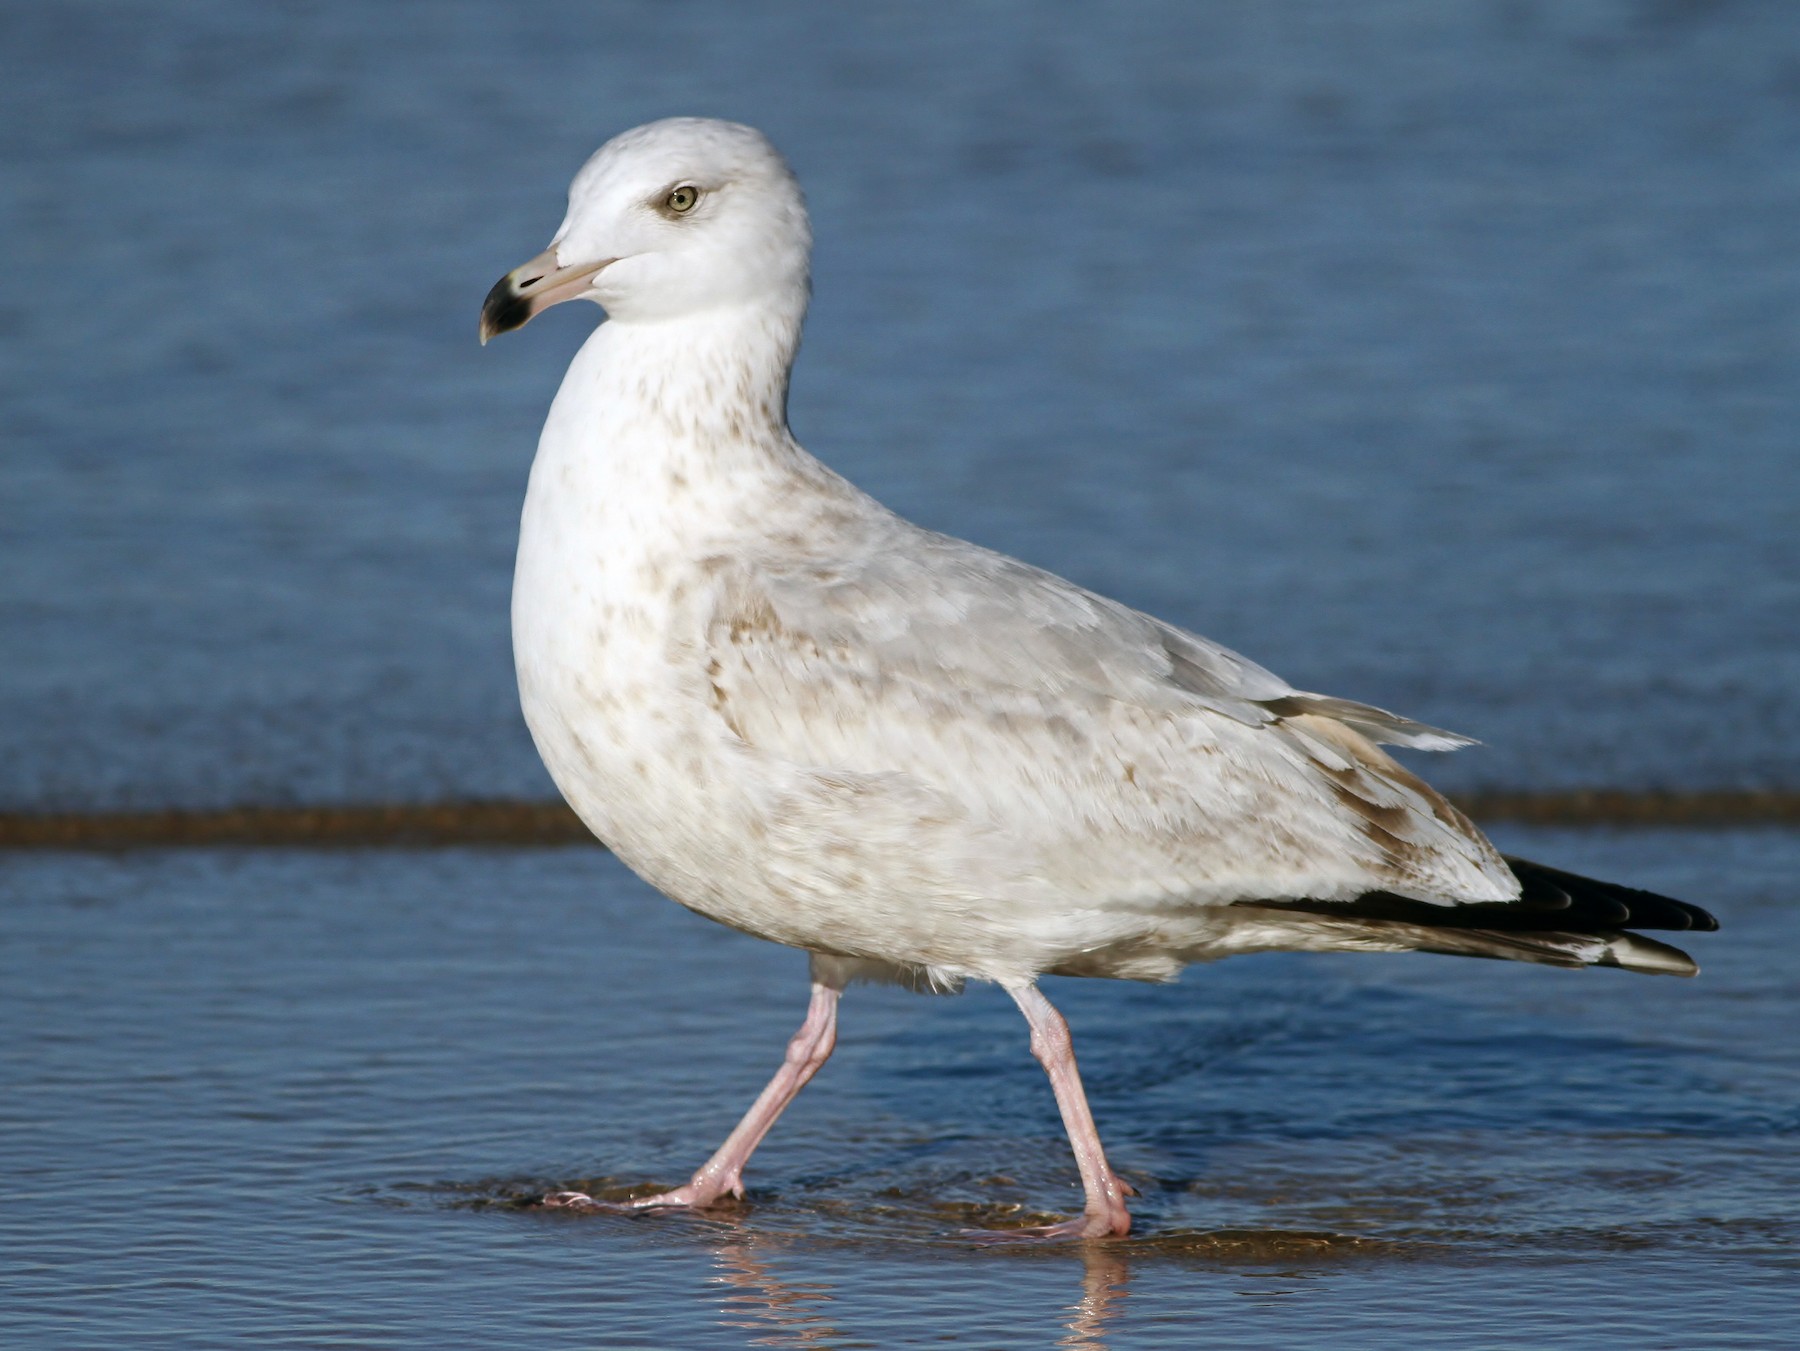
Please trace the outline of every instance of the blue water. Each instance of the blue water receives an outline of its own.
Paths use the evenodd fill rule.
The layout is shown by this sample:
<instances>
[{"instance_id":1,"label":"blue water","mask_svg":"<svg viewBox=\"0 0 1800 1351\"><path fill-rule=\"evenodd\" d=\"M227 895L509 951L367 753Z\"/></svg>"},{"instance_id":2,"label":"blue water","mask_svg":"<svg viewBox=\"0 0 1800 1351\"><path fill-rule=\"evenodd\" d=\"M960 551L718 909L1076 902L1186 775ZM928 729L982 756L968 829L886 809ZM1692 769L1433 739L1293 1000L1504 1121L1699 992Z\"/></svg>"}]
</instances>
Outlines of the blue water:
<instances>
[{"instance_id":1,"label":"blue water","mask_svg":"<svg viewBox=\"0 0 1800 1351\"><path fill-rule=\"evenodd\" d=\"M675 111L729 115L765 126L798 166L816 217L816 302L792 402L801 437L828 461L912 517L1052 567L1237 647L1302 685L1395 706L1488 743L1438 771L1452 786L1787 786L1800 725L1800 476L1793 461L1800 392L1800 16L1790 4L1610 0L971 6L923 18L911 4L455 4L44 3L0 11L0 222L9 261L0 302L0 501L6 504L0 640L12 655L0 683L0 804L19 808L549 793L514 707L504 614L517 511L537 429L564 364L598 313L570 306L483 350L473 332L487 286L547 242L574 167L613 131Z\"/></svg>"},{"instance_id":2,"label":"blue water","mask_svg":"<svg viewBox=\"0 0 1800 1351\"><path fill-rule=\"evenodd\" d=\"M547 1186L674 1183L710 1152L772 1068L806 1000L803 958L708 924L665 902L600 851L385 853L177 852L13 860L0 883L0 1333L17 1346L1051 1346L1793 1347L1800 1276L1800 1070L1791 977L1800 840L1788 833L1618 835L1513 831L1510 847L1709 900L1727 927L1695 945L1707 969L1693 982L1410 956L1245 958L1194 971L1176 988L1047 981L1069 1016L1113 1161L1141 1190L1131 1242L1018 1251L971 1246L964 1230L1072 1211L1080 1194L1054 1107L1011 1002L990 989L951 999L858 988L845 1001L841 1049L752 1161L748 1204L712 1214L568 1217L515 1208Z\"/></svg>"},{"instance_id":3,"label":"blue water","mask_svg":"<svg viewBox=\"0 0 1800 1351\"><path fill-rule=\"evenodd\" d=\"M768 129L807 184L817 232L816 301L792 401L797 431L826 460L915 519L1024 556L1236 646L1304 686L1388 704L1488 743L1430 766L1447 787L1796 787L1800 596L1800 9L1778 0L1530 0L1077 4L246 4L44 0L0 13L0 809L548 796L513 697L505 615L516 516L535 434L562 367L597 315L571 305L482 350L474 319L491 281L544 246L573 168L613 131L671 112L733 116ZM748 1205L703 1216L553 1217L518 1204L547 1186L674 1183L707 1154L755 1091L802 1010L803 962L667 906L601 852L177 852L0 858L0 1342L30 1347L419 1346L1622 1347L1800 1345L1800 1062L1794 833L1513 833L1510 848L1707 903L1724 919L1692 983L1425 958L1251 958L1192 973L1175 989L1049 981L1069 1017L1114 1161L1142 1191L1130 1243L1023 1252L970 1246L963 1230L1068 1212L1078 1193L1050 1098L1006 999L854 991L838 1055L757 1155Z\"/></svg>"}]
</instances>

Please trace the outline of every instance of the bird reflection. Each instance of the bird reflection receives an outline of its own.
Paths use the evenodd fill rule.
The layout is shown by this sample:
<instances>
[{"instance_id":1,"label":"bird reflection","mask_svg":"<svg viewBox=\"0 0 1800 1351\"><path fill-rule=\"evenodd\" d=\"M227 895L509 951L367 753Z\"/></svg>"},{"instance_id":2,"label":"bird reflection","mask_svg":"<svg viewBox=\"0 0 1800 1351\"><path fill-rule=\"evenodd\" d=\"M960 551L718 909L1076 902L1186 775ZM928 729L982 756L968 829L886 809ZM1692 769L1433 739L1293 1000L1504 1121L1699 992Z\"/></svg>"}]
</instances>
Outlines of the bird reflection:
<instances>
[{"instance_id":1,"label":"bird reflection","mask_svg":"<svg viewBox=\"0 0 1800 1351\"><path fill-rule=\"evenodd\" d=\"M721 1244L713 1253L721 1274L713 1279L735 1288L725 1299L723 1326L762 1333L750 1339L749 1345L785 1348L807 1348L833 1345L844 1336L819 1307L832 1301L832 1286L823 1282L789 1283L778 1279L745 1241L732 1241Z\"/></svg>"},{"instance_id":2,"label":"bird reflection","mask_svg":"<svg viewBox=\"0 0 1800 1351\"><path fill-rule=\"evenodd\" d=\"M713 1280L733 1288L724 1300L720 1322L726 1328L754 1333L748 1345L796 1349L842 1345L846 1336L829 1316L828 1307L837 1296L831 1283L820 1281L797 1282L779 1279L747 1238L720 1242L713 1254L719 1274ZM1129 1265L1117 1247L1082 1244L1082 1278L1079 1298L1065 1309L1066 1334L1055 1343L1063 1351L1108 1351L1107 1330L1116 1323L1128 1294Z\"/></svg>"},{"instance_id":3,"label":"bird reflection","mask_svg":"<svg viewBox=\"0 0 1800 1351\"><path fill-rule=\"evenodd\" d=\"M1084 1266L1081 1297L1068 1309L1067 1333L1056 1345L1066 1351L1107 1351L1106 1330L1117 1318L1128 1295L1128 1264L1115 1248L1088 1244L1083 1246L1082 1256Z\"/></svg>"}]
</instances>

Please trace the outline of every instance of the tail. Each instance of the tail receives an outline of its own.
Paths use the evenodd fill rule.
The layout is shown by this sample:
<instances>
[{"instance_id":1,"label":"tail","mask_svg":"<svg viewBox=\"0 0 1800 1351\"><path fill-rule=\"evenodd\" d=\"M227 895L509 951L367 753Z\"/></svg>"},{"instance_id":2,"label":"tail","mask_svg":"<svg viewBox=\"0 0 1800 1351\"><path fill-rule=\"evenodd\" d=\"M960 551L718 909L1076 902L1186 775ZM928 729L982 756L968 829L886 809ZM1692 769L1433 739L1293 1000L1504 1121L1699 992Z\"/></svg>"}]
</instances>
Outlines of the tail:
<instances>
[{"instance_id":1,"label":"tail","mask_svg":"<svg viewBox=\"0 0 1800 1351\"><path fill-rule=\"evenodd\" d=\"M1375 891L1345 902L1263 901L1248 903L1264 909L1307 912L1340 921L1358 931L1356 945L1531 962L1565 967L1610 966L1648 974L1693 976L1699 969L1685 951L1628 930L1643 929L1703 932L1718 930L1718 921L1701 907L1643 890L1583 877L1514 857L1504 859L1521 883L1521 896L1509 902L1440 904Z\"/></svg>"}]
</instances>

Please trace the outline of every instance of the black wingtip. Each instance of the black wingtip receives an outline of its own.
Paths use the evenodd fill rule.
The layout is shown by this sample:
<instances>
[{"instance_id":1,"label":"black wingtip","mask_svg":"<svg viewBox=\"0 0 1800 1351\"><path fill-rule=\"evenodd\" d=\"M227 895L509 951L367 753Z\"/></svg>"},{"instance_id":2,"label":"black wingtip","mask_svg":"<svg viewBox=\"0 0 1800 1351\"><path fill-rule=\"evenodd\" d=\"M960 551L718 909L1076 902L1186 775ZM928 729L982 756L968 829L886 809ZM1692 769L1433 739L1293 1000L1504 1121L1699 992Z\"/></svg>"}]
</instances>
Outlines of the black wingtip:
<instances>
[{"instance_id":1,"label":"black wingtip","mask_svg":"<svg viewBox=\"0 0 1800 1351\"><path fill-rule=\"evenodd\" d=\"M1549 893L1569 896L1571 904L1558 914L1558 928L1635 929L1710 932L1719 929L1717 918L1699 906L1645 890L1585 877L1509 855L1505 860L1522 885L1521 905L1533 906L1533 897Z\"/></svg>"},{"instance_id":2,"label":"black wingtip","mask_svg":"<svg viewBox=\"0 0 1800 1351\"><path fill-rule=\"evenodd\" d=\"M1421 943L1424 950L1491 956L1575 966L1594 963L1650 973L1692 975L1697 969L1685 952L1629 932L1638 929L1708 932L1719 929L1718 920L1701 907L1643 890L1600 881L1517 858L1505 859L1522 884L1517 901L1439 904L1379 890L1346 900L1279 899L1236 902L1272 910L1306 912L1347 920L1399 925L1444 935L1443 946ZM1568 941L1585 937L1609 939L1605 957L1584 956Z\"/></svg>"}]
</instances>

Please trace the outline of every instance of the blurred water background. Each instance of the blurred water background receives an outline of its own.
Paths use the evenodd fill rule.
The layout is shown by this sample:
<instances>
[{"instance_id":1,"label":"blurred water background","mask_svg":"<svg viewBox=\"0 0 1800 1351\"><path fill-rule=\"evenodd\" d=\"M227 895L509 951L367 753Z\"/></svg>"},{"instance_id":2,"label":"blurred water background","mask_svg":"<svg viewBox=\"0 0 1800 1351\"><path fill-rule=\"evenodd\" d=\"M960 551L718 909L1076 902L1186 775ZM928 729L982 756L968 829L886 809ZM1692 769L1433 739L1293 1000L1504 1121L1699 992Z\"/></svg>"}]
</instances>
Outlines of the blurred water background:
<instances>
[{"instance_id":1,"label":"blurred water background","mask_svg":"<svg viewBox=\"0 0 1800 1351\"><path fill-rule=\"evenodd\" d=\"M518 507L542 411L595 313L570 305L483 351L473 333L486 287L547 242L573 169L610 133L662 114L727 115L767 129L798 168L814 210L816 299L792 403L802 441L909 517L1019 555L1238 647L1298 684L1392 706L1488 743L1429 767L1446 788L1800 787L1800 491L1791 450L1800 415L1800 10L1783 0L1275 0L1254 4L289 4L45 0L0 9L0 810L548 797L513 696L505 614ZM1511 847L1711 904L1726 920L1693 984L1418 959L1245 959L1162 989L1060 983L1116 1160L1146 1192L1131 1245L1022 1255L969 1250L960 1226L1069 1206L1073 1168L1015 1014L991 991L951 1002L859 991L846 1009L845 1049L758 1156L749 1207L725 1216L556 1221L508 1206L542 1181L674 1179L704 1156L758 1086L801 1008L800 959L692 921L594 851L49 855L0 861L0 1326L22 1345L1169 1346L1789 1346L1800 1344L1794 890L1800 839L1780 832L1514 832Z\"/></svg>"}]
</instances>

